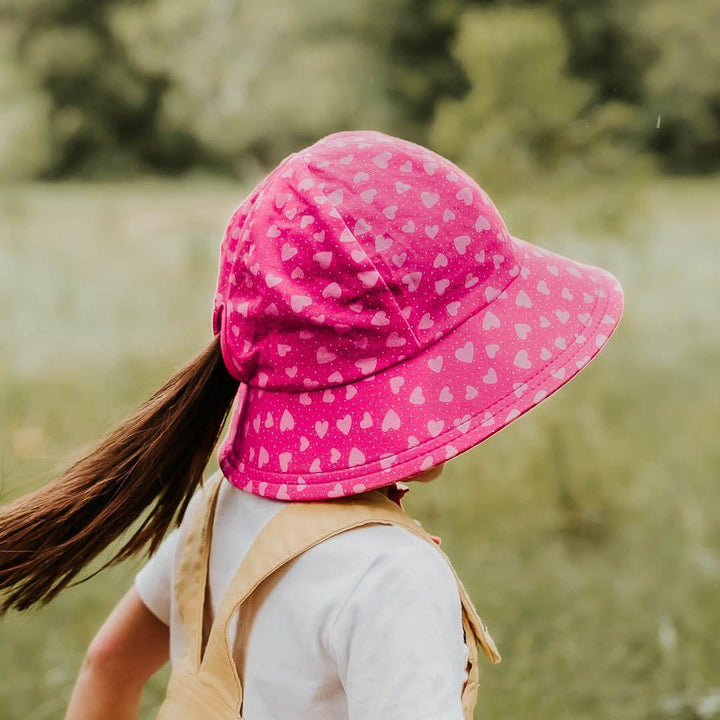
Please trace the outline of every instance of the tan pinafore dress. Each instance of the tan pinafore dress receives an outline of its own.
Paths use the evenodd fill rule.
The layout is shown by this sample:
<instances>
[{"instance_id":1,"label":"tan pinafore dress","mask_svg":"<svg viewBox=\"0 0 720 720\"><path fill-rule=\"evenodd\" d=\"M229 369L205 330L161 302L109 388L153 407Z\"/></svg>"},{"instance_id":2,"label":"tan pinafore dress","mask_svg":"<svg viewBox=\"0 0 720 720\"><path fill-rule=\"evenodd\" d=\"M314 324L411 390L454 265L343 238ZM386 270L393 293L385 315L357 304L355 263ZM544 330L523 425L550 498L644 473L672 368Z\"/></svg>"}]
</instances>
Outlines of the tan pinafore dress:
<instances>
[{"instance_id":1,"label":"tan pinafore dress","mask_svg":"<svg viewBox=\"0 0 720 720\"><path fill-rule=\"evenodd\" d=\"M174 587L185 640L184 650L178 662L173 664L164 700L157 716L157 720L241 720L243 691L227 635L234 612L253 594L262 596L261 583L277 570L313 546L332 536L352 528L375 523L401 525L428 542L450 562L428 533L395 502L378 490L328 501L290 502L273 516L261 530L243 559L220 603L217 615L211 623L206 604L208 565L214 514L223 475L218 471L205 481L205 500L191 516L180 555ZM468 677L462 693L462 704L465 720L472 720L478 690L478 644L493 664L501 659L493 640L477 613L453 567L462 604L462 621L468 652ZM278 678L278 691L282 693L282 678Z\"/></svg>"}]
</instances>

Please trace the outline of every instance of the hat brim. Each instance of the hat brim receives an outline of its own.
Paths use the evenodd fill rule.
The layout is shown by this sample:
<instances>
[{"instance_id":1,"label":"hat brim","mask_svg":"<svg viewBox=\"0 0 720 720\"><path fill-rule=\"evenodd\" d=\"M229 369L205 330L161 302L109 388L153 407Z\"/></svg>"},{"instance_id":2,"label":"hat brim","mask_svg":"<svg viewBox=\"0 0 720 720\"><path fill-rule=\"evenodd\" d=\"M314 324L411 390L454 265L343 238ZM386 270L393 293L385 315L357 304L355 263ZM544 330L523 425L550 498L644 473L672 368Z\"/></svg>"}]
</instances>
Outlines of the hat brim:
<instances>
[{"instance_id":1,"label":"hat brim","mask_svg":"<svg viewBox=\"0 0 720 720\"><path fill-rule=\"evenodd\" d=\"M606 344L620 321L625 297L616 276L512 236L519 270L509 285L477 313L419 353L366 379L328 389L293 393L243 386L232 415L233 427L217 453L224 476L240 489L281 500L318 500L351 495L406 479L472 448L546 399L580 372Z\"/></svg>"}]
</instances>

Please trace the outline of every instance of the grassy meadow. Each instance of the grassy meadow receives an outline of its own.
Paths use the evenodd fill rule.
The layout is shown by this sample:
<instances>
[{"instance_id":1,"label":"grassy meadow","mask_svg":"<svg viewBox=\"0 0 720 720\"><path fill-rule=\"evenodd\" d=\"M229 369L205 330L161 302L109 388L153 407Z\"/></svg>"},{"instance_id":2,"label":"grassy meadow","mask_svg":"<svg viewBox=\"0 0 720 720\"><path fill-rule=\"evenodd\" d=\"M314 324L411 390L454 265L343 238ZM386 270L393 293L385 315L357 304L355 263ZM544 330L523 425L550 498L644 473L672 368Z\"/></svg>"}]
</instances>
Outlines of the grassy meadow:
<instances>
[{"instance_id":1,"label":"grassy meadow","mask_svg":"<svg viewBox=\"0 0 720 720\"><path fill-rule=\"evenodd\" d=\"M720 178L652 181L628 195L628 208L610 223L584 212L593 205L592 191L497 199L512 234L613 271L625 288L626 308L621 324L605 350L560 392L486 442L448 463L440 480L414 487L404 504L442 541L505 658L499 666L483 665L476 717L509 720L720 719L720 443L716 440L720 421ZM44 483L141 402L211 339L211 314L219 245L226 222L246 190L232 183L198 178L179 182L148 180L123 183L3 185L0 192L0 502L4 503ZM0 618L0 720L48 720L62 717L87 644L144 561L140 557L68 590L45 608ZM153 718L170 671L167 666L150 681L144 697L142 718Z\"/></svg>"}]
</instances>

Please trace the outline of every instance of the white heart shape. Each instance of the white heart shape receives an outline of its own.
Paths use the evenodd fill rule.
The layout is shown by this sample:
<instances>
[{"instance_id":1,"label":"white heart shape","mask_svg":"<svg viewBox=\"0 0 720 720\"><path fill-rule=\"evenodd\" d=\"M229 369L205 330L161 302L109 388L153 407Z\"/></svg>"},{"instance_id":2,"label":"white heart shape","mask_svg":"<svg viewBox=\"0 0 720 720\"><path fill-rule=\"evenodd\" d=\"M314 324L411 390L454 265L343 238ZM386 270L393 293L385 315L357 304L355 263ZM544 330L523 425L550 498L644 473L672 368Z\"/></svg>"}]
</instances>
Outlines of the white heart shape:
<instances>
[{"instance_id":1,"label":"white heart shape","mask_svg":"<svg viewBox=\"0 0 720 720\"><path fill-rule=\"evenodd\" d=\"M353 233L356 236L360 234L363 234L371 230L371 226L365 219L361 218L356 221L354 226Z\"/></svg>"},{"instance_id":2,"label":"white heart shape","mask_svg":"<svg viewBox=\"0 0 720 720\"><path fill-rule=\"evenodd\" d=\"M373 163L377 166L383 169L387 169L389 161L392 156L390 152L383 152L373 158Z\"/></svg>"},{"instance_id":3,"label":"white heart shape","mask_svg":"<svg viewBox=\"0 0 720 720\"><path fill-rule=\"evenodd\" d=\"M456 195L456 199L463 201L467 206L471 205L473 200L472 193L471 189L466 186L461 189Z\"/></svg>"},{"instance_id":4,"label":"white heart shape","mask_svg":"<svg viewBox=\"0 0 720 720\"><path fill-rule=\"evenodd\" d=\"M373 357L371 358L365 358L358 360L354 363L364 374L371 374L375 369L377 365L377 358Z\"/></svg>"},{"instance_id":5,"label":"white heart shape","mask_svg":"<svg viewBox=\"0 0 720 720\"><path fill-rule=\"evenodd\" d=\"M375 313L371 319L371 324L378 326L382 326L390 324L390 320L387 316L386 311L380 310Z\"/></svg>"},{"instance_id":6,"label":"white heart shape","mask_svg":"<svg viewBox=\"0 0 720 720\"><path fill-rule=\"evenodd\" d=\"M336 421L337 428L346 435L348 435L350 431L352 422L352 417L347 413L343 418Z\"/></svg>"},{"instance_id":7,"label":"white heart shape","mask_svg":"<svg viewBox=\"0 0 720 720\"><path fill-rule=\"evenodd\" d=\"M500 327L500 320L492 311L488 311L484 316L482 324L483 330L487 330Z\"/></svg>"},{"instance_id":8,"label":"white heart shape","mask_svg":"<svg viewBox=\"0 0 720 720\"><path fill-rule=\"evenodd\" d=\"M429 209L434 206L438 202L440 198L439 194L425 191L421 193L421 199L425 207Z\"/></svg>"},{"instance_id":9,"label":"white heart shape","mask_svg":"<svg viewBox=\"0 0 720 720\"><path fill-rule=\"evenodd\" d=\"M450 283L449 279L442 279L435 282L435 290L438 295L442 295L448 287L449 287Z\"/></svg>"},{"instance_id":10,"label":"white heart shape","mask_svg":"<svg viewBox=\"0 0 720 720\"><path fill-rule=\"evenodd\" d=\"M467 248L471 241L470 237L466 235L460 235L462 236L455 237L453 242L454 242L455 247L460 254L464 254Z\"/></svg>"},{"instance_id":11,"label":"white heart shape","mask_svg":"<svg viewBox=\"0 0 720 720\"><path fill-rule=\"evenodd\" d=\"M330 265L332 258L333 253L330 251L316 252L312 257L323 269L327 269Z\"/></svg>"},{"instance_id":12,"label":"white heart shape","mask_svg":"<svg viewBox=\"0 0 720 720\"><path fill-rule=\"evenodd\" d=\"M477 219L474 228L477 232L480 232L488 230L491 228L491 225L487 218L481 215Z\"/></svg>"},{"instance_id":13,"label":"white heart shape","mask_svg":"<svg viewBox=\"0 0 720 720\"><path fill-rule=\"evenodd\" d=\"M284 262L297 254L298 250L295 246L294 248L290 243L286 243L282 246L281 253L281 257Z\"/></svg>"},{"instance_id":14,"label":"white heart shape","mask_svg":"<svg viewBox=\"0 0 720 720\"><path fill-rule=\"evenodd\" d=\"M343 494L343 489L341 483L336 483L334 487L328 493L328 497L341 497Z\"/></svg>"},{"instance_id":15,"label":"white heart shape","mask_svg":"<svg viewBox=\"0 0 720 720\"><path fill-rule=\"evenodd\" d=\"M467 363L471 363L473 359L474 353L474 346L472 342L468 340L462 348L458 348L455 352L455 357L462 362Z\"/></svg>"},{"instance_id":16,"label":"white heart shape","mask_svg":"<svg viewBox=\"0 0 720 720\"><path fill-rule=\"evenodd\" d=\"M530 368L533 364L529 361L527 349L522 349L517 352L513 362L514 365L521 368L526 369Z\"/></svg>"},{"instance_id":17,"label":"white heart shape","mask_svg":"<svg viewBox=\"0 0 720 720\"><path fill-rule=\"evenodd\" d=\"M444 359L445 358L441 355L434 358L430 358L428 361L428 367L435 372L440 372L443 364Z\"/></svg>"},{"instance_id":18,"label":"white heart shape","mask_svg":"<svg viewBox=\"0 0 720 720\"><path fill-rule=\"evenodd\" d=\"M407 274L402 277L402 282L406 284L410 292L414 292L418 288L422 275L421 271L416 271Z\"/></svg>"},{"instance_id":19,"label":"white heart shape","mask_svg":"<svg viewBox=\"0 0 720 720\"><path fill-rule=\"evenodd\" d=\"M323 289L322 293L323 297L340 297L342 292L340 287L337 282L332 282Z\"/></svg>"},{"instance_id":20,"label":"white heart shape","mask_svg":"<svg viewBox=\"0 0 720 720\"><path fill-rule=\"evenodd\" d=\"M265 447L260 447L259 451L258 460L258 468L263 468L261 467L269 461L269 454Z\"/></svg>"},{"instance_id":21,"label":"white heart shape","mask_svg":"<svg viewBox=\"0 0 720 720\"><path fill-rule=\"evenodd\" d=\"M389 382L391 389L394 394L398 394L400 389L405 382L404 378L400 376L390 378Z\"/></svg>"},{"instance_id":22,"label":"white heart shape","mask_svg":"<svg viewBox=\"0 0 720 720\"><path fill-rule=\"evenodd\" d=\"M324 346L320 346L316 352L316 358L318 364L323 364L331 362L336 359L337 355L329 350Z\"/></svg>"},{"instance_id":23,"label":"white heart shape","mask_svg":"<svg viewBox=\"0 0 720 720\"><path fill-rule=\"evenodd\" d=\"M292 309L296 312L300 312L303 308L308 306L312 304L312 301L310 297L302 295L292 295L291 298L291 305Z\"/></svg>"},{"instance_id":24,"label":"white heart shape","mask_svg":"<svg viewBox=\"0 0 720 720\"><path fill-rule=\"evenodd\" d=\"M350 467L358 465L365 463L365 455L357 448L355 447L350 451L348 463Z\"/></svg>"},{"instance_id":25,"label":"white heart shape","mask_svg":"<svg viewBox=\"0 0 720 720\"><path fill-rule=\"evenodd\" d=\"M395 411L391 407L387 412L382 422L381 428L383 432L387 432L389 430L395 430L399 429L401 425L401 421L399 417Z\"/></svg>"},{"instance_id":26,"label":"white heart shape","mask_svg":"<svg viewBox=\"0 0 720 720\"><path fill-rule=\"evenodd\" d=\"M422 330L428 329L434 325L434 322L431 317L429 313L425 313L418 324L418 328Z\"/></svg>"},{"instance_id":27,"label":"white heart shape","mask_svg":"<svg viewBox=\"0 0 720 720\"><path fill-rule=\"evenodd\" d=\"M373 270L364 271L357 273L357 276L360 280L365 288L370 288L374 286L377 282L379 280L380 276L377 270L373 269Z\"/></svg>"},{"instance_id":28,"label":"white heart shape","mask_svg":"<svg viewBox=\"0 0 720 720\"><path fill-rule=\"evenodd\" d=\"M343 197L343 188L338 188L329 194L327 197L328 203L329 201L332 206L336 206L342 203Z\"/></svg>"},{"instance_id":29,"label":"white heart shape","mask_svg":"<svg viewBox=\"0 0 720 720\"><path fill-rule=\"evenodd\" d=\"M378 235L375 239L375 247L378 252L384 251L388 249L392 246L393 242L392 238L387 238L382 235Z\"/></svg>"}]
</instances>

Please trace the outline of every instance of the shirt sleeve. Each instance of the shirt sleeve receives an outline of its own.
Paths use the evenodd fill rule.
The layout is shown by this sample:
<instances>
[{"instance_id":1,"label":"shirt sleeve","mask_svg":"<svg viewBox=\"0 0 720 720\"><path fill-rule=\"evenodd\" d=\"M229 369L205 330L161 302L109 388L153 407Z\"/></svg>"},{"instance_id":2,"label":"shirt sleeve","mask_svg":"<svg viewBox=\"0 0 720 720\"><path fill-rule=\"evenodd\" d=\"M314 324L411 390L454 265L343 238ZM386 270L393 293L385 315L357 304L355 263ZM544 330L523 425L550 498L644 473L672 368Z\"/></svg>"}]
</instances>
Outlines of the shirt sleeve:
<instances>
[{"instance_id":1,"label":"shirt sleeve","mask_svg":"<svg viewBox=\"0 0 720 720\"><path fill-rule=\"evenodd\" d=\"M134 585L141 599L151 612L166 624L170 626L172 585L174 562L180 528L176 527L165 537L156 551L134 577Z\"/></svg>"},{"instance_id":2,"label":"shirt sleeve","mask_svg":"<svg viewBox=\"0 0 720 720\"><path fill-rule=\"evenodd\" d=\"M462 607L455 577L445 558L423 540L414 538L415 543L384 549L363 575L346 600L328 634L329 652L336 660L340 678L346 692L350 720L463 720L461 696L466 674L467 653L462 626Z\"/></svg>"}]
</instances>

